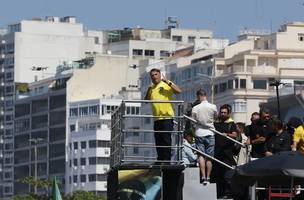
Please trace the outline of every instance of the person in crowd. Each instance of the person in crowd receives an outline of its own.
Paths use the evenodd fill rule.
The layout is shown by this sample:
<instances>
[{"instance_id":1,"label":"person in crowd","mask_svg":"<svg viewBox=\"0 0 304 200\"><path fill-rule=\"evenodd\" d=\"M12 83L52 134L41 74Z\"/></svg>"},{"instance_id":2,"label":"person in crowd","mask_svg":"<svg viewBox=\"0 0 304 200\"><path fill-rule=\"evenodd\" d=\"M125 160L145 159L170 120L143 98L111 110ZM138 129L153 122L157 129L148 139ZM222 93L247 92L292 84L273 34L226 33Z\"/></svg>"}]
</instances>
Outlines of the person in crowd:
<instances>
[{"instance_id":1,"label":"person in crowd","mask_svg":"<svg viewBox=\"0 0 304 200\"><path fill-rule=\"evenodd\" d=\"M293 117L290 117L286 125L287 126L287 130L288 132L291 136L292 139L294 134L294 133L296 129L297 128L304 123L302 121L299 117L291 116ZM291 145L293 144L293 140L290 141L292 142Z\"/></svg>"},{"instance_id":2,"label":"person in crowd","mask_svg":"<svg viewBox=\"0 0 304 200\"><path fill-rule=\"evenodd\" d=\"M275 133L274 129L273 131L272 120L271 114L269 110L270 109L264 108L260 110L260 117L261 119L260 124L263 130L263 134L265 138L265 142L267 142Z\"/></svg>"},{"instance_id":3,"label":"person in crowd","mask_svg":"<svg viewBox=\"0 0 304 200\"><path fill-rule=\"evenodd\" d=\"M241 138L241 142L247 145L244 147L240 146L240 150L238 155L235 156L236 161L237 165L242 165L248 163L250 160L250 155L251 145L249 144L250 145L247 144L249 139L245 134L245 123L239 122L236 123L237 133L237 138ZM249 187L245 185L240 184L233 182L230 183L232 184L231 186L234 200L249 200Z\"/></svg>"},{"instance_id":4,"label":"person in crowd","mask_svg":"<svg viewBox=\"0 0 304 200\"><path fill-rule=\"evenodd\" d=\"M214 143L215 145L214 133L209 129L214 129L214 121L217 115L217 110L216 105L212 104L207 101L207 97L206 93L203 89L197 90L197 96L199 100L199 104L193 107L192 112L192 117L200 123L196 125L195 140L196 148L202 152L207 154L213 157L214 155ZM205 185L210 182L210 176L212 169L212 161L204 156L199 154L198 159L202 179L201 182Z\"/></svg>"},{"instance_id":5,"label":"person in crowd","mask_svg":"<svg viewBox=\"0 0 304 200\"><path fill-rule=\"evenodd\" d=\"M261 124L260 123L260 115L258 112L254 112L251 116L251 124L245 127L245 133L248 138L248 139L246 142L246 144L250 144L252 145L251 156L253 158L260 158L265 156L265 144L266 138L264 134L266 132L264 132Z\"/></svg>"},{"instance_id":6,"label":"person in crowd","mask_svg":"<svg viewBox=\"0 0 304 200\"><path fill-rule=\"evenodd\" d=\"M237 164L238 165L242 165L249 162L250 158L250 155L251 145L246 145L245 147L241 147L239 154L235 156ZM249 139L245 134L245 123L239 122L237 124L236 122L237 132L238 136L237 137L241 138L241 142L244 144L247 144Z\"/></svg>"},{"instance_id":7,"label":"person in crowd","mask_svg":"<svg viewBox=\"0 0 304 200\"><path fill-rule=\"evenodd\" d=\"M198 97L198 93L196 96L196 100L192 103L189 103L187 107L186 115L190 117L192 116L192 111L193 107L201 103L201 100L199 96ZM195 128L192 123L188 120L187 119L185 126L185 130L187 130L191 128Z\"/></svg>"},{"instance_id":8,"label":"person in crowd","mask_svg":"<svg viewBox=\"0 0 304 200\"><path fill-rule=\"evenodd\" d=\"M182 157L184 164L185 165L187 166L196 165L197 161L197 157L189 146L192 146L193 141L194 137L194 130L192 129L187 129L186 131L185 129L183 143L184 144L182 152Z\"/></svg>"},{"instance_id":9,"label":"person in crowd","mask_svg":"<svg viewBox=\"0 0 304 200\"><path fill-rule=\"evenodd\" d=\"M290 146L291 140L291 138L289 133L284 129L284 125L282 121L278 119L274 119L272 122L274 133L267 142L266 145L266 150L265 154L266 156L270 156L279 152L284 151L290 151L291 149L291 144Z\"/></svg>"},{"instance_id":10,"label":"person in crowd","mask_svg":"<svg viewBox=\"0 0 304 200\"><path fill-rule=\"evenodd\" d=\"M171 131L173 131L173 120L174 112L173 107L171 103L152 103L152 111L155 118L154 125L154 135L156 147L157 155L157 160L167 161L171 161L171 149L170 147L172 142L171 135ZM145 100L157 100L168 101L173 100L173 94L177 94L181 93L181 89L171 81L167 80L165 76L161 76L161 70L154 68L150 70L150 77L153 85L149 87L145 96ZM168 146L168 148L157 147L159 146ZM159 133L158 131L163 131ZM162 132L164 131L169 131L167 132Z\"/></svg>"},{"instance_id":11,"label":"person in crowd","mask_svg":"<svg viewBox=\"0 0 304 200\"><path fill-rule=\"evenodd\" d=\"M303 154L304 154L304 127L303 123L297 127L295 127L295 130L293 136L293 140L292 151L297 151Z\"/></svg>"},{"instance_id":12,"label":"person in crowd","mask_svg":"<svg viewBox=\"0 0 304 200\"><path fill-rule=\"evenodd\" d=\"M215 138L215 158L231 166L235 166L236 164L233 151L234 149L234 143L226 138L216 133ZM222 133L231 138L236 139L237 135L236 125L233 120L230 116L231 112L231 106L227 104L220 106L219 121L214 124L216 130ZM213 176L215 179L217 190L217 198L227 198L231 197L231 189L230 185L225 177L226 173L229 169L227 167L217 163L214 164Z\"/></svg>"}]
</instances>

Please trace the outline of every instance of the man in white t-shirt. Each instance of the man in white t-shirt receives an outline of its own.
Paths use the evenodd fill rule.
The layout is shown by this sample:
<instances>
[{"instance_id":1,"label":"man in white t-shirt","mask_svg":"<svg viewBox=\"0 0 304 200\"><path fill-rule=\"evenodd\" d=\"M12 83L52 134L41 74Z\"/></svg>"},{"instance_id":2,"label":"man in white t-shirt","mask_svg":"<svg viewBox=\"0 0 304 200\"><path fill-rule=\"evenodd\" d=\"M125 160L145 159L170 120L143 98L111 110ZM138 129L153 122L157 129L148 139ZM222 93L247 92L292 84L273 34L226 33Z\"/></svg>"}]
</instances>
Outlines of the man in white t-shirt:
<instances>
[{"instance_id":1,"label":"man in white t-shirt","mask_svg":"<svg viewBox=\"0 0 304 200\"><path fill-rule=\"evenodd\" d=\"M215 143L214 134L210 129L214 129L214 121L217 116L217 110L216 105L209 103L207 100L206 92L201 89L197 91L197 97L200 99L201 103L192 108L192 117L199 122L199 125L196 125L195 140L196 148L201 151L213 157L214 155L214 147ZM198 155L198 160L202 177L202 181L204 185L208 184L210 180L210 176L212 168L212 163L210 159L206 158L202 155Z\"/></svg>"}]
</instances>

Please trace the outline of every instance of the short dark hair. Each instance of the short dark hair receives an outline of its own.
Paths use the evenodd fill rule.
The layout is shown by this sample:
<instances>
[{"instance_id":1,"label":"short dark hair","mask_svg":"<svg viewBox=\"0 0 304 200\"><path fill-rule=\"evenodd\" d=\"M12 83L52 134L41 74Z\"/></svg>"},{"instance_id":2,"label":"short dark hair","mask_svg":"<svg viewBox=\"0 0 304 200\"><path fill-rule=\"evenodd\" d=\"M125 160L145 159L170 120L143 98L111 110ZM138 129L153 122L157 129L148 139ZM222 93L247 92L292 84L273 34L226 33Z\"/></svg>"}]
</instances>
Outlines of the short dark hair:
<instances>
[{"instance_id":1,"label":"short dark hair","mask_svg":"<svg viewBox=\"0 0 304 200\"><path fill-rule=\"evenodd\" d=\"M229 104L225 104L221 106L220 109L220 110L225 109L227 109L228 113L230 114L232 110L231 106Z\"/></svg>"},{"instance_id":2,"label":"short dark hair","mask_svg":"<svg viewBox=\"0 0 304 200\"><path fill-rule=\"evenodd\" d=\"M245 129L245 123L241 122L238 122L236 123L237 127L238 127L244 131Z\"/></svg>"},{"instance_id":3,"label":"short dark hair","mask_svg":"<svg viewBox=\"0 0 304 200\"><path fill-rule=\"evenodd\" d=\"M259 115L261 114L257 112L253 112L251 115L251 117L256 116L254 115Z\"/></svg>"},{"instance_id":4,"label":"short dark hair","mask_svg":"<svg viewBox=\"0 0 304 200\"><path fill-rule=\"evenodd\" d=\"M194 137L195 134L193 133L195 132L193 128L189 128L190 129L186 129L184 132L184 139L187 135L188 136Z\"/></svg>"},{"instance_id":5,"label":"short dark hair","mask_svg":"<svg viewBox=\"0 0 304 200\"><path fill-rule=\"evenodd\" d=\"M154 68L152 68L149 73L151 74L153 72L159 72L160 74L160 69Z\"/></svg>"},{"instance_id":6,"label":"short dark hair","mask_svg":"<svg viewBox=\"0 0 304 200\"><path fill-rule=\"evenodd\" d=\"M273 119L272 124L273 126L279 129L283 129L284 127L284 126L283 122L279 119Z\"/></svg>"},{"instance_id":7,"label":"short dark hair","mask_svg":"<svg viewBox=\"0 0 304 200\"><path fill-rule=\"evenodd\" d=\"M206 91L202 89L199 89L196 93L197 96L206 96Z\"/></svg>"},{"instance_id":8,"label":"short dark hair","mask_svg":"<svg viewBox=\"0 0 304 200\"><path fill-rule=\"evenodd\" d=\"M263 113L267 114L271 114L270 109L266 108L262 108L260 111L260 115L264 114Z\"/></svg>"}]
</instances>

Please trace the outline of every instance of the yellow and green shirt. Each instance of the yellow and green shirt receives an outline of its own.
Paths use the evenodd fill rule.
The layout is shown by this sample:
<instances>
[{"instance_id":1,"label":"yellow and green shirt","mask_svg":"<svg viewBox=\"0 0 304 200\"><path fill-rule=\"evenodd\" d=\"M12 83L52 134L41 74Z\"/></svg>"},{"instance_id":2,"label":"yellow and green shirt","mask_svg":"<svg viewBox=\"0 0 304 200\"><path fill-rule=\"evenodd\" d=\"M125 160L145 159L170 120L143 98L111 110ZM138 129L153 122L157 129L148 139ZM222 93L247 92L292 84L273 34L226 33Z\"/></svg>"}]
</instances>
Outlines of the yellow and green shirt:
<instances>
[{"instance_id":1,"label":"yellow and green shirt","mask_svg":"<svg viewBox=\"0 0 304 200\"><path fill-rule=\"evenodd\" d=\"M167 84L164 82L162 81L157 84L158 85L153 85L152 88L150 99L151 100L155 100L168 101L172 100L173 93L173 89ZM152 103L152 111L154 116L156 116L158 117L154 120L172 119L173 115L174 117L174 112L173 107L171 103Z\"/></svg>"},{"instance_id":2,"label":"yellow and green shirt","mask_svg":"<svg viewBox=\"0 0 304 200\"><path fill-rule=\"evenodd\" d=\"M303 153L304 155L304 128L302 125L296 128L293 136L293 140L294 142L298 142L297 148L299 152Z\"/></svg>"}]
</instances>

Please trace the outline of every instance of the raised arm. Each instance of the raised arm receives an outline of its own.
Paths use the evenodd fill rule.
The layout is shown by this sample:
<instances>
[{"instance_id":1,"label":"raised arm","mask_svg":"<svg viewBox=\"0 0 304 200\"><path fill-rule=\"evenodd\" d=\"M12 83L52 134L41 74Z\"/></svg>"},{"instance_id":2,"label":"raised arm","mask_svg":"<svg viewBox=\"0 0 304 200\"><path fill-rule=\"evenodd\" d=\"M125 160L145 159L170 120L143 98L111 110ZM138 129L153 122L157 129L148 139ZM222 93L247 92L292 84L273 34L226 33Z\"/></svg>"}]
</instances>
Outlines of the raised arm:
<instances>
[{"instance_id":1,"label":"raised arm","mask_svg":"<svg viewBox=\"0 0 304 200\"><path fill-rule=\"evenodd\" d=\"M166 78L163 74L162 77L162 81L166 83L166 84L170 86L175 94L180 94L182 91L177 85L170 81L166 79Z\"/></svg>"}]
</instances>

